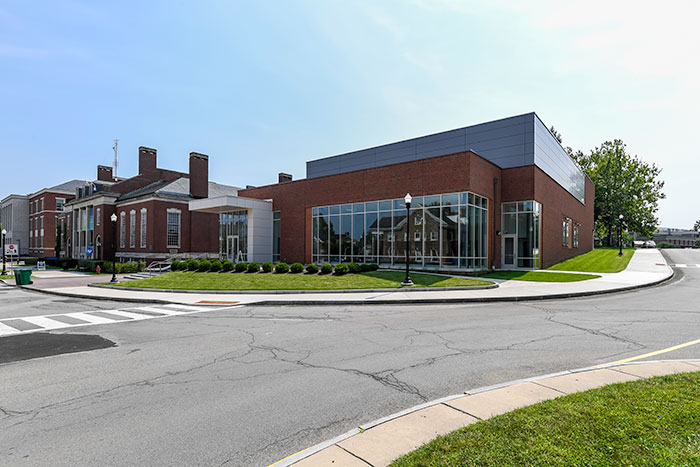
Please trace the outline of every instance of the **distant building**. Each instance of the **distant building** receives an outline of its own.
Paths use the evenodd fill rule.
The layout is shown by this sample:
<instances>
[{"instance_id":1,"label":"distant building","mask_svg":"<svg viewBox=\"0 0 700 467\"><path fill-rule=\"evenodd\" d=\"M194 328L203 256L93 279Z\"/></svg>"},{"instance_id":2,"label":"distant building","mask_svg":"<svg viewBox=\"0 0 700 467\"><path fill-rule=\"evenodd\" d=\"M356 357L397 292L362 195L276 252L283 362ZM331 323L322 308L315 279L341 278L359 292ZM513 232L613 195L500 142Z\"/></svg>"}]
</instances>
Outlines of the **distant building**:
<instances>
[{"instance_id":1,"label":"distant building","mask_svg":"<svg viewBox=\"0 0 700 467\"><path fill-rule=\"evenodd\" d=\"M661 227L653 236L653 240L657 245L661 242L667 242L682 248L696 248L696 240L700 239L700 233L694 230L688 229L665 228Z\"/></svg>"},{"instance_id":2,"label":"distant building","mask_svg":"<svg viewBox=\"0 0 700 467\"><path fill-rule=\"evenodd\" d=\"M7 232L5 240L7 244L16 244L21 255L28 255L30 243L29 240L29 197L25 195L11 194L0 201L0 222L2 226Z\"/></svg>"}]
</instances>

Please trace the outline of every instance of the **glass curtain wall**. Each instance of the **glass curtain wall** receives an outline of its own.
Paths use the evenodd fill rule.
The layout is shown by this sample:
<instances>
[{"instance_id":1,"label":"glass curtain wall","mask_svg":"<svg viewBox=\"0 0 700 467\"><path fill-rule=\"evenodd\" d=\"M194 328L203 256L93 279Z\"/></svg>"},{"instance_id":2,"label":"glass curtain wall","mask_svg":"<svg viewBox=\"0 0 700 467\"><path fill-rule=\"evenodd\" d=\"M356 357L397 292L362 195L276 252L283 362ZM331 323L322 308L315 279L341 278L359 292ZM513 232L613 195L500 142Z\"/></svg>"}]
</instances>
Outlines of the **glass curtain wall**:
<instances>
[{"instance_id":1,"label":"glass curtain wall","mask_svg":"<svg viewBox=\"0 0 700 467\"><path fill-rule=\"evenodd\" d=\"M220 228L219 242L220 246L220 259L228 259L230 249L233 257L230 259L235 262L239 260L243 261L247 261L247 244L248 216L247 211L244 210L240 211L234 211L220 214L220 220L219 224Z\"/></svg>"},{"instance_id":2,"label":"glass curtain wall","mask_svg":"<svg viewBox=\"0 0 700 467\"><path fill-rule=\"evenodd\" d=\"M515 234L517 239L517 267L526 268L540 268L540 244L541 204L535 201L524 201L522 202L502 203L502 235Z\"/></svg>"},{"instance_id":3,"label":"glass curtain wall","mask_svg":"<svg viewBox=\"0 0 700 467\"><path fill-rule=\"evenodd\" d=\"M476 270L487 268L488 234L488 199L472 193L465 192L414 197L408 217L403 199L383 200L342 205L313 207L312 259L314 263L335 263L339 262L378 263L384 265L405 265L405 254L408 247L410 264L428 268L460 268Z\"/></svg>"}]
</instances>

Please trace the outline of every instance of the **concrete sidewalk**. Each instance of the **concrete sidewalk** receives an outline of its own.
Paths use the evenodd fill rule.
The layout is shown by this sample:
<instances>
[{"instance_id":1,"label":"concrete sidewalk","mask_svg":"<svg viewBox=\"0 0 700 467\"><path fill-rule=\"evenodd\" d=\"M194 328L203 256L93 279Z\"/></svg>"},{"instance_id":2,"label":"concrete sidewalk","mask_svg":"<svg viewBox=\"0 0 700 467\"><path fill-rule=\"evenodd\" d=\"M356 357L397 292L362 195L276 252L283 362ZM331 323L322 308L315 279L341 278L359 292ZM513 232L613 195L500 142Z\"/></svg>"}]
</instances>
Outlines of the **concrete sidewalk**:
<instances>
[{"instance_id":1,"label":"concrete sidewalk","mask_svg":"<svg viewBox=\"0 0 700 467\"><path fill-rule=\"evenodd\" d=\"M658 249L640 249L635 252L626 270L618 273L598 273L600 278L578 282L558 283L492 280L499 283L499 287L487 289L438 290L422 291L404 291L400 289L366 292L347 292L337 293L329 292L276 294L272 293L226 293L151 291L97 288L84 285L77 286L51 287L38 283L28 288L56 294L84 298L160 303L197 304L205 303L216 305L236 303L245 304L268 305L362 304L429 303L511 301L584 296L621 291L657 284L671 278L673 272ZM104 275L104 282L109 279Z\"/></svg>"},{"instance_id":2,"label":"concrete sidewalk","mask_svg":"<svg viewBox=\"0 0 700 467\"><path fill-rule=\"evenodd\" d=\"M496 386L475 389L420 405L361 426L342 435L292 455L269 466L327 467L374 467L387 466L395 459L414 450L438 436L443 435L475 422L546 400L611 384L676 373L700 371L700 361L681 361L676 360L623 364L593 367L509 382Z\"/></svg>"}]
</instances>

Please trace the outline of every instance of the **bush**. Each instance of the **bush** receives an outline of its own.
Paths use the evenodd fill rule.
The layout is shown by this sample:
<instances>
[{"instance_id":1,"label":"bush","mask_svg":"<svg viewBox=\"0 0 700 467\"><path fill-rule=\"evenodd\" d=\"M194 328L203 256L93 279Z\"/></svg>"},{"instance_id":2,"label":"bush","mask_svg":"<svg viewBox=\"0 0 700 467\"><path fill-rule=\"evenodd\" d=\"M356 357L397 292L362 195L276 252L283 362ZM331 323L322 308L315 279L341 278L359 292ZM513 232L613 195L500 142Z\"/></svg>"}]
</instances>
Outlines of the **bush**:
<instances>
[{"instance_id":1,"label":"bush","mask_svg":"<svg viewBox=\"0 0 700 467\"><path fill-rule=\"evenodd\" d=\"M287 264L287 263L282 262L278 264L277 264L275 268L275 273L276 273L280 274L289 272L289 267Z\"/></svg>"},{"instance_id":2,"label":"bush","mask_svg":"<svg viewBox=\"0 0 700 467\"><path fill-rule=\"evenodd\" d=\"M247 272L250 273L257 273L260 271L260 267L259 263L255 262L252 262L247 265Z\"/></svg>"},{"instance_id":3,"label":"bush","mask_svg":"<svg viewBox=\"0 0 700 467\"><path fill-rule=\"evenodd\" d=\"M314 274L318 273L319 269L319 267L315 264L310 264L306 266L306 270L308 274Z\"/></svg>"},{"instance_id":4,"label":"bush","mask_svg":"<svg viewBox=\"0 0 700 467\"><path fill-rule=\"evenodd\" d=\"M199 260L198 271L202 272L206 272L210 270L211 266L211 262L205 259L200 261Z\"/></svg>"},{"instance_id":5,"label":"bush","mask_svg":"<svg viewBox=\"0 0 700 467\"><path fill-rule=\"evenodd\" d=\"M134 262L128 262L126 263L116 263L115 266L117 274L128 274L133 273L140 272L140 263ZM105 262L103 272L112 274L112 262Z\"/></svg>"},{"instance_id":6,"label":"bush","mask_svg":"<svg viewBox=\"0 0 700 467\"><path fill-rule=\"evenodd\" d=\"M295 274L302 273L304 270L304 265L298 262L294 262L290 267L290 272Z\"/></svg>"},{"instance_id":7,"label":"bush","mask_svg":"<svg viewBox=\"0 0 700 467\"><path fill-rule=\"evenodd\" d=\"M329 264L324 264L321 266L320 273L323 274L328 274L332 273L333 269L333 267Z\"/></svg>"},{"instance_id":8,"label":"bush","mask_svg":"<svg viewBox=\"0 0 700 467\"><path fill-rule=\"evenodd\" d=\"M179 261L176 260L171 262L171 267L170 265L171 271L176 271L180 270L181 266L183 263Z\"/></svg>"},{"instance_id":9,"label":"bush","mask_svg":"<svg viewBox=\"0 0 700 467\"><path fill-rule=\"evenodd\" d=\"M145 261L139 261L138 264L138 271L141 272L146 270L147 265Z\"/></svg>"},{"instance_id":10,"label":"bush","mask_svg":"<svg viewBox=\"0 0 700 467\"><path fill-rule=\"evenodd\" d=\"M191 258L186 260L185 265L187 270L189 271L193 271L197 270L199 266L199 262Z\"/></svg>"},{"instance_id":11,"label":"bush","mask_svg":"<svg viewBox=\"0 0 700 467\"><path fill-rule=\"evenodd\" d=\"M24 264L27 266L35 266L37 263L38 259L34 257L22 257L21 256L20 261L24 261Z\"/></svg>"},{"instance_id":12,"label":"bush","mask_svg":"<svg viewBox=\"0 0 700 467\"><path fill-rule=\"evenodd\" d=\"M247 264L243 262L238 262L240 263L236 263L235 267L235 271L239 273L244 272L247 270Z\"/></svg>"},{"instance_id":13,"label":"bush","mask_svg":"<svg viewBox=\"0 0 700 467\"><path fill-rule=\"evenodd\" d=\"M77 267L78 263L79 262L75 259L71 258L62 258L57 265L63 269L63 270L74 269ZM102 268L104 271L104 266Z\"/></svg>"},{"instance_id":14,"label":"bush","mask_svg":"<svg viewBox=\"0 0 700 467\"><path fill-rule=\"evenodd\" d=\"M348 266L349 272L355 274L361 272L361 268L359 264L352 262L354 263L349 263Z\"/></svg>"},{"instance_id":15,"label":"bush","mask_svg":"<svg viewBox=\"0 0 700 467\"><path fill-rule=\"evenodd\" d=\"M262 271L265 273L269 273L273 271L274 267L274 265L270 262L264 262L262 265Z\"/></svg>"},{"instance_id":16,"label":"bush","mask_svg":"<svg viewBox=\"0 0 700 467\"><path fill-rule=\"evenodd\" d=\"M224 260L222 264L222 270L225 272L229 272L233 270L234 269L234 265L231 261L225 260Z\"/></svg>"},{"instance_id":17,"label":"bush","mask_svg":"<svg viewBox=\"0 0 700 467\"><path fill-rule=\"evenodd\" d=\"M362 272L366 272L375 271L378 269L378 265L370 263L360 264L360 271Z\"/></svg>"},{"instance_id":18,"label":"bush","mask_svg":"<svg viewBox=\"0 0 700 467\"><path fill-rule=\"evenodd\" d=\"M336 275L343 275L347 273L348 273L349 269L348 265L343 263L340 263L335 266L335 270L334 271Z\"/></svg>"},{"instance_id":19,"label":"bush","mask_svg":"<svg viewBox=\"0 0 700 467\"><path fill-rule=\"evenodd\" d=\"M672 243L665 241L661 241L655 246L658 248L676 248L676 245Z\"/></svg>"},{"instance_id":20,"label":"bush","mask_svg":"<svg viewBox=\"0 0 700 467\"><path fill-rule=\"evenodd\" d=\"M222 263L218 260L214 260L212 261L211 261L209 270L212 272L217 272L221 271L222 267Z\"/></svg>"}]
</instances>

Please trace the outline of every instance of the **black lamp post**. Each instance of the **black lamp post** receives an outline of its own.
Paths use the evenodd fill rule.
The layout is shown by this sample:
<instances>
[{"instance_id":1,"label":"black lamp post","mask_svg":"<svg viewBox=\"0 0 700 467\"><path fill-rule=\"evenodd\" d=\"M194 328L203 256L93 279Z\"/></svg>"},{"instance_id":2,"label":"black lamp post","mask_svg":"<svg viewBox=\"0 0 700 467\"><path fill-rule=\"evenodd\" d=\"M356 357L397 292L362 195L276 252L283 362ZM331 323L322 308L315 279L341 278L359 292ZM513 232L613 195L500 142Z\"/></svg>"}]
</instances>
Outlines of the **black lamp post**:
<instances>
[{"instance_id":1,"label":"black lamp post","mask_svg":"<svg viewBox=\"0 0 700 467\"><path fill-rule=\"evenodd\" d=\"M407 193L404 198L405 203L407 212L406 223L406 229L407 227L406 236L405 257L406 263L406 275L404 281L400 284L403 286L409 286L414 285L410 277L409 268L409 252L410 230L410 207L412 199L411 194Z\"/></svg>"},{"instance_id":2,"label":"black lamp post","mask_svg":"<svg viewBox=\"0 0 700 467\"><path fill-rule=\"evenodd\" d=\"M117 216L114 212L110 218L112 225L112 268L113 272L112 277L110 283L117 283L115 262L116 252L116 230Z\"/></svg>"},{"instance_id":3,"label":"black lamp post","mask_svg":"<svg viewBox=\"0 0 700 467\"><path fill-rule=\"evenodd\" d=\"M2 233L2 264L3 262L2 272L0 275L6 276L4 275L8 274L6 272L6 258L5 249L6 233L7 233L6 229L3 229L1 233Z\"/></svg>"},{"instance_id":4,"label":"black lamp post","mask_svg":"<svg viewBox=\"0 0 700 467\"><path fill-rule=\"evenodd\" d=\"M619 216L619 229L618 233L619 233L618 237L619 247L619 252L618 256L620 257L623 256L622 245L621 234L622 228L622 224L624 216L621 213Z\"/></svg>"}]
</instances>

